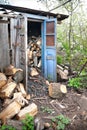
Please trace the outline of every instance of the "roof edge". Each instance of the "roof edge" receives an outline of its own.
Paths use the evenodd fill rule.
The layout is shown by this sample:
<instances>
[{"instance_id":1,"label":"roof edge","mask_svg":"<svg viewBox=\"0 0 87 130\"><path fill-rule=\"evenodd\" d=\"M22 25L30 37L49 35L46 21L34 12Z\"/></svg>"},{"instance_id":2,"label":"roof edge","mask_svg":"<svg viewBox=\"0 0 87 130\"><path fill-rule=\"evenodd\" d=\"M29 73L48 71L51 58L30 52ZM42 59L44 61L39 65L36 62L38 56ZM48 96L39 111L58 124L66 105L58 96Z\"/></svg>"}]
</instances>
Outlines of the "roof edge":
<instances>
[{"instance_id":1,"label":"roof edge","mask_svg":"<svg viewBox=\"0 0 87 130\"><path fill-rule=\"evenodd\" d=\"M44 16L48 16L46 15L52 16L56 18L57 18L58 22L59 21L63 20L69 17L69 15L61 14L55 13L57 14L54 13L45 11L32 9L28 8L15 6L11 5L4 4L0 4L0 7L5 9L10 10L17 12L28 13L39 15Z\"/></svg>"}]
</instances>

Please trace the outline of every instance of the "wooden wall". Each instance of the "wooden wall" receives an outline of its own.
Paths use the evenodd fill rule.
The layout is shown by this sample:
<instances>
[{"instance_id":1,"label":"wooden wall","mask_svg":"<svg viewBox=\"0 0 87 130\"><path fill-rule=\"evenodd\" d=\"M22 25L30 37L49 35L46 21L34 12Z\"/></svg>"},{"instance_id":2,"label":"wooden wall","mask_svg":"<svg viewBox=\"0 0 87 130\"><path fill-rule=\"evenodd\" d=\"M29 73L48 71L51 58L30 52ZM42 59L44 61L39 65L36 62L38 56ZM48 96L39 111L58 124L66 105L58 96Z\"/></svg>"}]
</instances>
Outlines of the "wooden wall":
<instances>
[{"instance_id":1,"label":"wooden wall","mask_svg":"<svg viewBox=\"0 0 87 130\"><path fill-rule=\"evenodd\" d=\"M6 23L0 23L0 71L3 72L4 68L10 64L9 50L8 36L8 24Z\"/></svg>"}]
</instances>

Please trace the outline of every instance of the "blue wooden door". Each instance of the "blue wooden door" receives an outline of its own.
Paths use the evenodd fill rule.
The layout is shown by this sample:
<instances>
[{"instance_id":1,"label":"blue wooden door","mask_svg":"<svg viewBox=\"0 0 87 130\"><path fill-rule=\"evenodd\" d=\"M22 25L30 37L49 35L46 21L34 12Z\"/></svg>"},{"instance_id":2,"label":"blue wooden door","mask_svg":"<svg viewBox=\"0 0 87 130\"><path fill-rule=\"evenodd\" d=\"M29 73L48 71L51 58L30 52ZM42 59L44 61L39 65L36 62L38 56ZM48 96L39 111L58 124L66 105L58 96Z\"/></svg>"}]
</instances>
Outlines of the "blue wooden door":
<instances>
[{"instance_id":1,"label":"blue wooden door","mask_svg":"<svg viewBox=\"0 0 87 130\"><path fill-rule=\"evenodd\" d=\"M43 37L44 41L44 74L45 78L46 78L51 81L56 81L56 19L48 19L50 20L45 20L44 23L44 33Z\"/></svg>"}]
</instances>

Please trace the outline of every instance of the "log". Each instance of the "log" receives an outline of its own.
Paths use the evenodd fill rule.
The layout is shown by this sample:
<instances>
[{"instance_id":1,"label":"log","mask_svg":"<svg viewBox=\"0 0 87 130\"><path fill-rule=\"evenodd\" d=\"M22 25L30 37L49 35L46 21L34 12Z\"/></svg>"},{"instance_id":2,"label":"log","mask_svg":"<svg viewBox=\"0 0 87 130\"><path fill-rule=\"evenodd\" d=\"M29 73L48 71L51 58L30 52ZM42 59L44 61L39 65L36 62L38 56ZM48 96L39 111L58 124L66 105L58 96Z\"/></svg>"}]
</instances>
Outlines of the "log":
<instances>
[{"instance_id":1,"label":"log","mask_svg":"<svg viewBox=\"0 0 87 130\"><path fill-rule=\"evenodd\" d=\"M33 52L31 51L29 51L28 56L29 59L32 59L33 57Z\"/></svg>"},{"instance_id":2,"label":"log","mask_svg":"<svg viewBox=\"0 0 87 130\"><path fill-rule=\"evenodd\" d=\"M13 76L14 81L17 83L21 82L23 79L23 70L21 69L16 69L16 71L14 75Z\"/></svg>"},{"instance_id":3,"label":"log","mask_svg":"<svg viewBox=\"0 0 87 130\"><path fill-rule=\"evenodd\" d=\"M34 64L34 61L32 59L28 61L28 65Z\"/></svg>"},{"instance_id":4,"label":"log","mask_svg":"<svg viewBox=\"0 0 87 130\"><path fill-rule=\"evenodd\" d=\"M41 38L38 38L36 44L39 46L41 46Z\"/></svg>"},{"instance_id":5,"label":"log","mask_svg":"<svg viewBox=\"0 0 87 130\"><path fill-rule=\"evenodd\" d=\"M15 70L13 65L9 65L9 66L5 68L5 74L8 76L12 76L13 75Z\"/></svg>"},{"instance_id":6,"label":"log","mask_svg":"<svg viewBox=\"0 0 87 130\"><path fill-rule=\"evenodd\" d=\"M39 62L37 66L39 69L41 66L41 60L39 60Z\"/></svg>"},{"instance_id":7,"label":"log","mask_svg":"<svg viewBox=\"0 0 87 130\"><path fill-rule=\"evenodd\" d=\"M17 92L13 93L13 99L17 99L15 98L22 96L22 93L20 92Z\"/></svg>"},{"instance_id":8,"label":"log","mask_svg":"<svg viewBox=\"0 0 87 130\"><path fill-rule=\"evenodd\" d=\"M60 77L61 79L68 80L68 78L67 73L59 69L57 69L57 73Z\"/></svg>"},{"instance_id":9,"label":"log","mask_svg":"<svg viewBox=\"0 0 87 130\"><path fill-rule=\"evenodd\" d=\"M29 100L30 100L31 96L30 98L30 94L28 94L27 96L26 94L26 99Z\"/></svg>"},{"instance_id":10,"label":"log","mask_svg":"<svg viewBox=\"0 0 87 130\"><path fill-rule=\"evenodd\" d=\"M15 82L11 82L9 83L8 83L4 86L0 92L0 97L2 98L6 98L11 97L12 94L17 85Z\"/></svg>"},{"instance_id":11,"label":"log","mask_svg":"<svg viewBox=\"0 0 87 130\"><path fill-rule=\"evenodd\" d=\"M7 98L5 99L4 100L3 106L4 108L8 106L6 105L8 105L13 101L11 99Z\"/></svg>"},{"instance_id":12,"label":"log","mask_svg":"<svg viewBox=\"0 0 87 130\"><path fill-rule=\"evenodd\" d=\"M30 68L30 76L37 76L39 74L35 68Z\"/></svg>"},{"instance_id":13,"label":"log","mask_svg":"<svg viewBox=\"0 0 87 130\"><path fill-rule=\"evenodd\" d=\"M67 89L65 85L58 83L51 83L48 88L49 92L49 96L53 98L61 98L67 93Z\"/></svg>"},{"instance_id":14,"label":"log","mask_svg":"<svg viewBox=\"0 0 87 130\"><path fill-rule=\"evenodd\" d=\"M17 118L20 120L25 119L27 114L32 115L30 116L35 116L36 115L38 111L37 106L35 103L33 103L24 108L20 110L21 111L17 114Z\"/></svg>"},{"instance_id":15,"label":"log","mask_svg":"<svg viewBox=\"0 0 87 130\"><path fill-rule=\"evenodd\" d=\"M6 125L13 126L15 128L17 129L15 130L22 130L23 126L23 123L22 122L17 120L7 119L6 121Z\"/></svg>"},{"instance_id":16,"label":"log","mask_svg":"<svg viewBox=\"0 0 87 130\"><path fill-rule=\"evenodd\" d=\"M14 117L20 110L21 108L21 106L16 100L14 101L7 106L0 114L0 118L5 125L6 118L7 119Z\"/></svg>"},{"instance_id":17,"label":"log","mask_svg":"<svg viewBox=\"0 0 87 130\"><path fill-rule=\"evenodd\" d=\"M24 88L24 85L21 83L20 82L18 86L21 93L22 93L23 97L26 97L27 94Z\"/></svg>"},{"instance_id":18,"label":"log","mask_svg":"<svg viewBox=\"0 0 87 130\"><path fill-rule=\"evenodd\" d=\"M28 100L26 100L23 96L21 92L17 92L19 93L14 93L13 96L13 100L17 100L21 105L21 106L25 106L26 103L28 106Z\"/></svg>"},{"instance_id":19,"label":"log","mask_svg":"<svg viewBox=\"0 0 87 130\"><path fill-rule=\"evenodd\" d=\"M68 74L69 74L68 70L65 69L59 65L57 65L57 73L61 79L68 80Z\"/></svg>"},{"instance_id":20,"label":"log","mask_svg":"<svg viewBox=\"0 0 87 130\"><path fill-rule=\"evenodd\" d=\"M7 83L7 79L4 73L0 73L0 89Z\"/></svg>"}]
</instances>

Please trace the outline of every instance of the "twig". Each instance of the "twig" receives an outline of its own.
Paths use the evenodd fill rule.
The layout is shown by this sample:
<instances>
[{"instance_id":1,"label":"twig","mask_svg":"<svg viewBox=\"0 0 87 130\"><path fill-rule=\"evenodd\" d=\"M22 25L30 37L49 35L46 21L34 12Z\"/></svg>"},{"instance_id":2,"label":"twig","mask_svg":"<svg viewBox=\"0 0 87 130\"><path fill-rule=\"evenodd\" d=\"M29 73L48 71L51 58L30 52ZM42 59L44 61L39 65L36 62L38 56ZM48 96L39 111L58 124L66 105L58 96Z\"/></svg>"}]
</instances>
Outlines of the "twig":
<instances>
[{"instance_id":1,"label":"twig","mask_svg":"<svg viewBox=\"0 0 87 130\"><path fill-rule=\"evenodd\" d=\"M38 98L34 98L32 99L41 100L46 100L48 98L46 97L40 97Z\"/></svg>"},{"instance_id":2,"label":"twig","mask_svg":"<svg viewBox=\"0 0 87 130\"><path fill-rule=\"evenodd\" d=\"M50 102L51 106L53 107L56 112L59 112L57 108L56 108L52 102Z\"/></svg>"}]
</instances>

